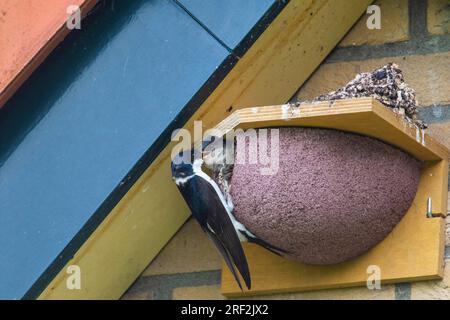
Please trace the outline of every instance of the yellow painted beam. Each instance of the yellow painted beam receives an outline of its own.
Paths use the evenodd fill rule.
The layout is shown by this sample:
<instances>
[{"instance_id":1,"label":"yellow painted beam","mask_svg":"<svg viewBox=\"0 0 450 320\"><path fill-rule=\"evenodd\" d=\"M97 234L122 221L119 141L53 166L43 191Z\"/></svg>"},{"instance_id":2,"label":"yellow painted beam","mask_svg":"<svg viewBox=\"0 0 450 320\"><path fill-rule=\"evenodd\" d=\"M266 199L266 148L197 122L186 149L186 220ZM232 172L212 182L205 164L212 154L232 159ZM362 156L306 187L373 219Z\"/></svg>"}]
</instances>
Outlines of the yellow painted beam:
<instances>
[{"instance_id":1,"label":"yellow painted beam","mask_svg":"<svg viewBox=\"0 0 450 320\"><path fill-rule=\"evenodd\" d=\"M224 265L222 275L222 295L233 297L334 288L365 285L368 278L367 268L372 265L380 267L382 284L400 282L436 279L443 276L443 266L445 230L445 220L441 218L426 218L426 206L428 197L432 198L435 212L446 213L447 209L448 160L449 151L425 132L416 128L372 98L336 101L332 106L327 102L303 105L299 108L283 109L283 106L271 106L239 110L218 125L222 133L237 128L250 128L290 126L329 128L360 134L376 138L404 150L424 162L425 166L422 170L417 192L413 203L401 221L385 239L363 255L346 262L332 265L320 266L307 265L290 261L252 244L244 243L244 249L247 256L252 277L252 289L244 292L240 290L228 268Z\"/></svg>"},{"instance_id":2,"label":"yellow painted beam","mask_svg":"<svg viewBox=\"0 0 450 320\"><path fill-rule=\"evenodd\" d=\"M229 115L230 106L236 109L246 106L284 103L294 94L363 13L372 1L366 0L292 0L281 12L202 105L184 127L192 130L194 120L202 120L205 128L210 128ZM68 290L66 286L67 274L65 268L57 275L39 297L41 299L118 299L181 226L189 215L188 209L175 187L170 177L170 152L173 145L169 144L138 180L69 262L66 267L75 264L81 268L81 290Z\"/></svg>"}]
</instances>

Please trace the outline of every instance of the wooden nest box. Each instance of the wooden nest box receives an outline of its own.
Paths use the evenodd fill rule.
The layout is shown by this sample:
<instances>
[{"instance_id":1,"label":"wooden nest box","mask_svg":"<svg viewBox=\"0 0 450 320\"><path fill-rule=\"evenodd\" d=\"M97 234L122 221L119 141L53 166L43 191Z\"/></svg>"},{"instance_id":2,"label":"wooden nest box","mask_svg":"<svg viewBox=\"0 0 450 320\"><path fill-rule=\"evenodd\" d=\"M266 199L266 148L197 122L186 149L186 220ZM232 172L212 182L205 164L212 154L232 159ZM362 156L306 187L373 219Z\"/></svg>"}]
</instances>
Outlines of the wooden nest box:
<instances>
[{"instance_id":1,"label":"wooden nest box","mask_svg":"<svg viewBox=\"0 0 450 320\"><path fill-rule=\"evenodd\" d=\"M371 266L375 266L381 270L380 279L382 284L433 279L440 279L443 275L443 265L445 241L445 221L440 214L445 214L447 210L448 161L449 157L448 150L434 140L424 131L417 128L372 98L361 98L357 99L341 100L332 103L324 102L309 104L303 104L298 108L290 109L283 105L243 109L236 111L215 127L224 135L232 129L243 128L283 127L287 126L327 128L372 137L394 146L408 153L424 163L420 176L417 192L410 208L390 234L370 250L357 257L342 263L326 265L311 265L294 262L276 255L258 246L245 243L244 248L249 264L252 280L252 290L241 292L228 269L224 266L222 274L222 294L228 297L232 297L355 286L365 286L371 274Z\"/></svg>"}]
</instances>

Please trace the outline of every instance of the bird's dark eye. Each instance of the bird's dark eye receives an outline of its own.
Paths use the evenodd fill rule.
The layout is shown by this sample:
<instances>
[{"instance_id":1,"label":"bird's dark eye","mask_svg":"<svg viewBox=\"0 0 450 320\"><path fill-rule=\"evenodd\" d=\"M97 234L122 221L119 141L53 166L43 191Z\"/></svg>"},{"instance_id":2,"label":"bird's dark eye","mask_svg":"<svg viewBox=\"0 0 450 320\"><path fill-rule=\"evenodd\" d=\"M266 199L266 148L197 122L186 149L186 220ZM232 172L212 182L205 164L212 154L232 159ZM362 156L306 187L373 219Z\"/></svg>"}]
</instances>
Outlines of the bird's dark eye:
<instances>
[{"instance_id":1,"label":"bird's dark eye","mask_svg":"<svg viewBox=\"0 0 450 320\"><path fill-rule=\"evenodd\" d=\"M172 163L172 176L174 177L178 177L182 178L187 177L193 174L193 169L191 164L187 164L183 163L179 164Z\"/></svg>"}]
</instances>

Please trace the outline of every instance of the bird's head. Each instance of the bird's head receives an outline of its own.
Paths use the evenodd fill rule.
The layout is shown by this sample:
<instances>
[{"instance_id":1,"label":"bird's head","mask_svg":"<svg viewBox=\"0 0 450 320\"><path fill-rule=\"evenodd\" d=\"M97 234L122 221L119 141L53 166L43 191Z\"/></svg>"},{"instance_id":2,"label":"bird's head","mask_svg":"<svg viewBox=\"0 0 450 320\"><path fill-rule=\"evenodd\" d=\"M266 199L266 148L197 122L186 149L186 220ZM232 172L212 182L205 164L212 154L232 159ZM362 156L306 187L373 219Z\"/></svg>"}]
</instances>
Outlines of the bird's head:
<instances>
[{"instance_id":1,"label":"bird's head","mask_svg":"<svg viewBox=\"0 0 450 320\"><path fill-rule=\"evenodd\" d=\"M200 145L189 150L183 150L173 157L171 165L172 173L172 178L177 184L181 183L185 183L187 178L194 175L197 172L201 171L201 167L204 162L203 158L207 152L205 154L205 149L208 150L207 147L215 142L217 144L217 136L209 136L202 140ZM222 144L221 139L218 143Z\"/></svg>"},{"instance_id":2,"label":"bird's head","mask_svg":"<svg viewBox=\"0 0 450 320\"><path fill-rule=\"evenodd\" d=\"M191 159L184 159L182 155L183 154L178 154L172 161L171 165L172 177L174 180L179 179L183 179L193 175L194 173L193 166L190 160Z\"/></svg>"}]
</instances>

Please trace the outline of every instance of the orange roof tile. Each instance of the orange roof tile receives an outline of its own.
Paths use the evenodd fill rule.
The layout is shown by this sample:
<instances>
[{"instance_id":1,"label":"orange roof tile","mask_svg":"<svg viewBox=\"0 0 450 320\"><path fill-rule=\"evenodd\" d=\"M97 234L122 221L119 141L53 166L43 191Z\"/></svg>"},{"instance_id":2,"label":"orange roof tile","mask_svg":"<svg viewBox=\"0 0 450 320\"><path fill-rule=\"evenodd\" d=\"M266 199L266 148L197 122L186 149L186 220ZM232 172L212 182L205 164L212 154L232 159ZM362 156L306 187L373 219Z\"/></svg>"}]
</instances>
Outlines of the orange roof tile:
<instances>
[{"instance_id":1,"label":"orange roof tile","mask_svg":"<svg viewBox=\"0 0 450 320\"><path fill-rule=\"evenodd\" d=\"M67 9L69 5L79 5L82 15L88 12L98 0L20 0L1 0L0 5L0 108L6 102L17 89L56 46L70 31L65 24L69 16Z\"/></svg>"}]
</instances>

